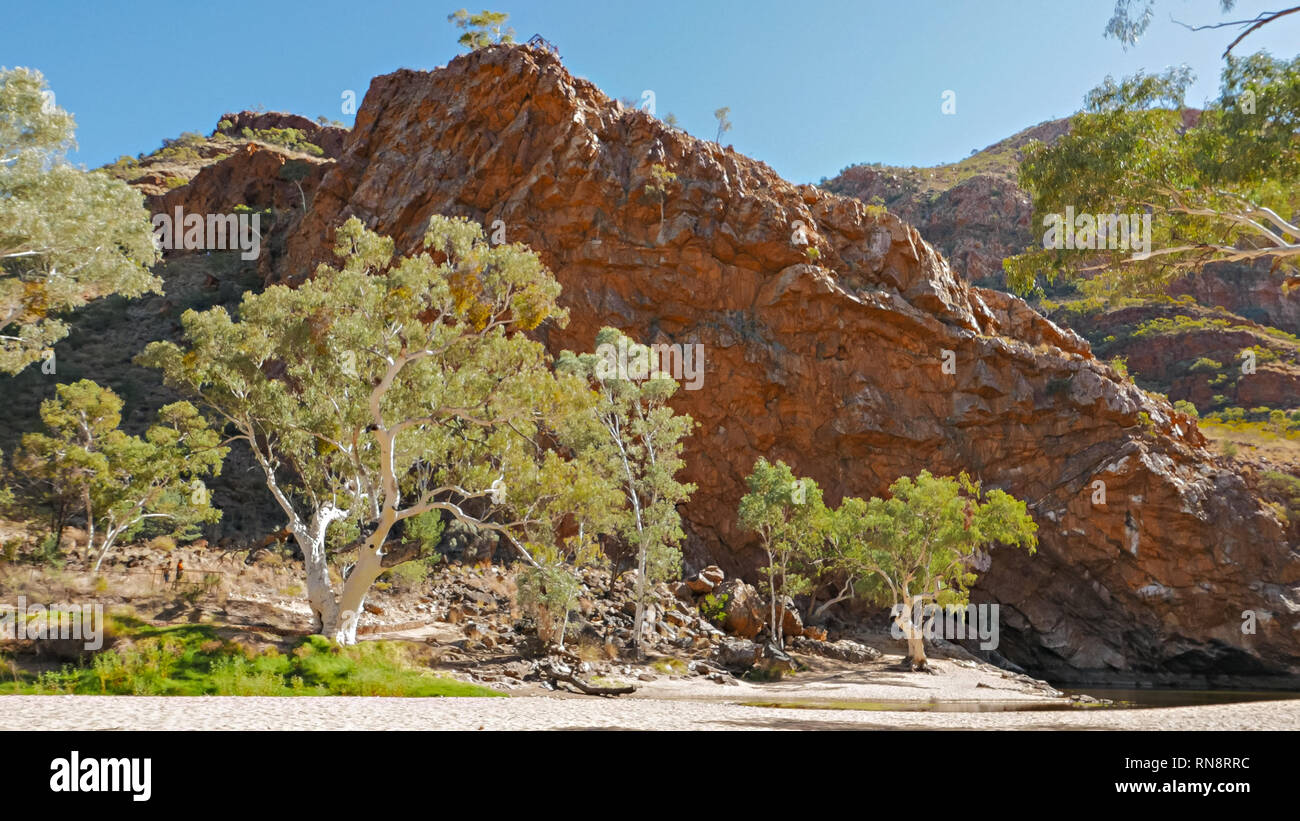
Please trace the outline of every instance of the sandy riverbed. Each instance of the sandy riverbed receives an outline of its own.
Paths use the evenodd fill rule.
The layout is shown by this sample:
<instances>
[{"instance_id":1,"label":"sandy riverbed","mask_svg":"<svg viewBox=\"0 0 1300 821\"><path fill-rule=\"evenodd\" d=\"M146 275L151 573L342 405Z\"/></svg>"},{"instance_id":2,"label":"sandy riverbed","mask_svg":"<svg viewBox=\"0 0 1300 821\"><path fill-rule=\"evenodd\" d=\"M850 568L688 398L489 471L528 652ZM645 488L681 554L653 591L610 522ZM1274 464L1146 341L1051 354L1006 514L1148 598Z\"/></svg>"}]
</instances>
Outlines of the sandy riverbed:
<instances>
[{"instance_id":1,"label":"sandy riverbed","mask_svg":"<svg viewBox=\"0 0 1300 821\"><path fill-rule=\"evenodd\" d=\"M737 703L641 697L628 699L540 697L415 699L335 697L272 698L254 697L213 697L189 698L66 696L10 696L0 698L0 730L265 730L521 730L544 729L763 730L831 729L1072 729L1207 730L1300 729L1300 700L1141 710L1094 709L1044 712L942 713L860 710L819 710L748 707Z\"/></svg>"},{"instance_id":2,"label":"sandy riverbed","mask_svg":"<svg viewBox=\"0 0 1300 821\"><path fill-rule=\"evenodd\" d=\"M998 705L1045 706L1062 704L1043 684L1024 677L1003 678L997 669L947 660L937 662L941 675L904 674L883 661L870 666L825 669L780 682L719 684L697 677L665 677L638 683L639 691L627 697L607 698L547 692L536 686L520 687L511 698L462 698L426 699L331 697L272 698L256 697L199 697L0 696L0 730L313 730L317 729L400 730L647 729L651 730L965 729L1300 730L1300 699L1189 707L1141 709L1087 708L977 712L925 712L882 708L901 701L920 706L935 701L990 708ZM816 709L752 705L828 705L867 702L874 709Z\"/></svg>"}]
</instances>

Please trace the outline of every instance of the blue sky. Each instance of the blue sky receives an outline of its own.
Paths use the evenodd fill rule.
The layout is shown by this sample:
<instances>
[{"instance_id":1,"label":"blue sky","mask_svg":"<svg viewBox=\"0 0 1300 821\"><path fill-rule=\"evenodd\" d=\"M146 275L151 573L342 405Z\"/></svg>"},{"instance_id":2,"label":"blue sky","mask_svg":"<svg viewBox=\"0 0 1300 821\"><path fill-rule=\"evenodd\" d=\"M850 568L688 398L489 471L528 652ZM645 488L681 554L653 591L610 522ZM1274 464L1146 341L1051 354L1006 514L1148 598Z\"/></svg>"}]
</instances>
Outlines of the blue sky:
<instances>
[{"instance_id":1,"label":"blue sky","mask_svg":"<svg viewBox=\"0 0 1300 821\"><path fill-rule=\"evenodd\" d=\"M777 2L773 0L662 0L652 3L491 0L491 9L509 12L519 40L540 32L558 46L570 71L591 80L612 96L640 98L643 90L654 90L659 115L674 112L688 132L712 138L714 108L730 106L733 129L724 140L797 182L814 182L858 161L921 166L957 160L1026 126L1076 111L1084 93L1105 78L1187 62L1199 76L1190 104L1214 95L1229 30L1190 32L1169 19L1201 23L1251 16L1270 7L1271 0L1241 0L1229 19L1220 14L1217 0L1160 0L1148 36L1128 51L1101 34L1113 6L1112 0L986 0ZM210 132L222 112L256 107L352 121L339 110L344 89L363 95L372 76L402 68L432 69L461 52L446 15L460 6L423 2L216 3L184 0L166 3L43 0L7 17L0 35L0 66L33 66L45 73L60 103L78 120L79 162L91 166L156 148L162 139L186 131ZM1289 58L1300 50L1300 17L1291 17L1251 35L1239 53L1265 48ZM945 90L956 92L956 115L940 113Z\"/></svg>"}]
</instances>

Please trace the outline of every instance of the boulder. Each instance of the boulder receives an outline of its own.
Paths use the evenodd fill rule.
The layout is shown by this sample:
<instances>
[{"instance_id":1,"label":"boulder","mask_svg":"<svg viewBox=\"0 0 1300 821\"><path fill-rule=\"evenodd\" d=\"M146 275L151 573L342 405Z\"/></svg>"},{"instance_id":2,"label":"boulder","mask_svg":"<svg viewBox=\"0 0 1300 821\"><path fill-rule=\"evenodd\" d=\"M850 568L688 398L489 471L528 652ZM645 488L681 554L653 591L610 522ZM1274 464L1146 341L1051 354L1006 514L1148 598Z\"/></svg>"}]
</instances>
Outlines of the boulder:
<instances>
[{"instance_id":1,"label":"boulder","mask_svg":"<svg viewBox=\"0 0 1300 821\"><path fill-rule=\"evenodd\" d=\"M791 649L810 654L857 664L863 664L880 658L882 653L874 648L846 639L842 639L835 642L828 642L806 637L797 637L790 642Z\"/></svg>"},{"instance_id":2,"label":"boulder","mask_svg":"<svg viewBox=\"0 0 1300 821\"><path fill-rule=\"evenodd\" d=\"M686 584L692 593L701 594L711 592L714 588L716 584L700 576L687 581Z\"/></svg>"},{"instance_id":3,"label":"boulder","mask_svg":"<svg viewBox=\"0 0 1300 821\"><path fill-rule=\"evenodd\" d=\"M780 677L797 669L797 663L783 650L770 642L763 646L761 656L754 666L769 676Z\"/></svg>"},{"instance_id":4,"label":"boulder","mask_svg":"<svg viewBox=\"0 0 1300 821\"><path fill-rule=\"evenodd\" d=\"M761 651L759 645L752 641L741 639L725 639L717 645L712 656L713 661L723 667L739 669L747 669L752 666L758 661Z\"/></svg>"},{"instance_id":5,"label":"boulder","mask_svg":"<svg viewBox=\"0 0 1300 821\"><path fill-rule=\"evenodd\" d=\"M765 623L765 616L762 599L756 588L737 579L731 579L720 588L718 596L727 595L724 613L723 628L727 633L747 639L751 639L758 635Z\"/></svg>"},{"instance_id":6,"label":"boulder","mask_svg":"<svg viewBox=\"0 0 1300 821\"><path fill-rule=\"evenodd\" d=\"M782 624L782 630L784 637L788 639L801 636L804 632L804 628L801 617L797 610L791 606L787 606L783 609Z\"/></svg>"},{"instance_id":7,"label":"boulder","mask_svg":"<svg viewBox=\"0 0 1300 821\"><path fill-rule=\"evenodd\" d=\"M710 565L702 570L698 576L703 580L708 581L711 585L716 586L722 583L725 578L725 574L722 569L715 565Z\"/></svg>"}]
</instances>

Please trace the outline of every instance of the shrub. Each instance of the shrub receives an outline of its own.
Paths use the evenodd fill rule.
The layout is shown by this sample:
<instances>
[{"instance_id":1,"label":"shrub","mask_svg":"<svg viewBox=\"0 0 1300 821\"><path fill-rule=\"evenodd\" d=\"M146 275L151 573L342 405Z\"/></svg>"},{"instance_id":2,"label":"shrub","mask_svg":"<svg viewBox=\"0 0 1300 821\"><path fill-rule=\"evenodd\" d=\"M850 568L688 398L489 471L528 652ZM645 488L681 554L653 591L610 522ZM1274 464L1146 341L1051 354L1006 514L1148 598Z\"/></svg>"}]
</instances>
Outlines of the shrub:
<instances>
[{"instance_id":1,"label":"shrub","mask_svg":"<svg viewBox=\"0 0 1300 821\"><path fill-rule=\"evenodd\" d=\"M708 593L699 606L701 616L715 626L721 626L725 618L726 606L730 596L724 593L718 596Z\"/></svg>"},{"instance_id":2,"label":"shrub","mask_svg":"<svg viewBox=\"0 0 1300 821\"><path fill-rule=\"evenodd\" d=\"M241 136L248 140L256 140L285 147L292 150L317 156L323 156L324 152L320 147L310 142L302 130L293 128L287 128L253 129L246 127L241 130Z\"/></svg>"},{"instance_id":3,"label":"shrub","mask_svg":"<svg viewBox=\"0 0 1300 821\"><path fill-rule=\"evenodd\" d=\"M430 565L425 560L416 560L401 563L389 569L381 578L392 582L395 587L408 590L420 587L427 579L431 571Z\"/></svg>"},{"instance_id":4,"label":"shrub","mask_svg":"<svg viewBox=\"0 0 1300 821\"><path fill-rule=\"evenodd\" d=\"M1195 405L1186 400L1177 400L1174 404L1174 409L1193 418L1199 418L1199 413Z\"/></svg>"}]
</instances>

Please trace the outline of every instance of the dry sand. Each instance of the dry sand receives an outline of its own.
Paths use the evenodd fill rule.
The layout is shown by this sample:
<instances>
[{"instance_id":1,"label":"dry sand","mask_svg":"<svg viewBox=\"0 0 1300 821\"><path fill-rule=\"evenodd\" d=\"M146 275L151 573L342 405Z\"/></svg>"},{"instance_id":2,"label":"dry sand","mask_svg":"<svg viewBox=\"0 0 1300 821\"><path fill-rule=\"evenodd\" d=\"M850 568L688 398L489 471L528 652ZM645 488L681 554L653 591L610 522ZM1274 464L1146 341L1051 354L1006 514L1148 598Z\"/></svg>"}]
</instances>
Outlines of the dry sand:
<instances>
[{"instance_id":1,"label":"dry sand","mask_svg":"<svg viewBox=\"0 0 1300 821\"><path fill-rule=\"evenodd\" d=\"M1061 710L939 712L881 709L881 702L957 702L970 707L1061 705L1063 699L1051 697L1025 679L1004 679L989 667L948 660L937 662L941 675L911 674L889 669L883 661L871 669L851 668L802 674L783 682L722 685L700 678L667 678L641 683L632 696L605 698L546 692L533 685L515 691L513 698L197 697L0 696L0 730L326 730L469 730L616 729L663 730L944 729L1300 730L1300 699L1172 708L1126 709L1092 707ZM808 705L869 701L871 709L818 709L760 706L793 703Z\"/></svg>"},{"instance_id":2,"label":"dry sand","mask_svg":"<svg viewBox=\"0 0 1300 821\"><path fill-rule=\"evenodd\" d=\"M627 699L538 697L417 699L337 697L268 698L262 697L199 697L8 696L0 698L0 729L7 730L500 730L575 729L726 730L873 729L1076 729L1209 730L1300 729L1300 700L1159 709L1094 709L1044 712L940 713L861 710L820 710L763 708L713 701L670 700L644 697Z\"/></svg>"}]
</instances>

